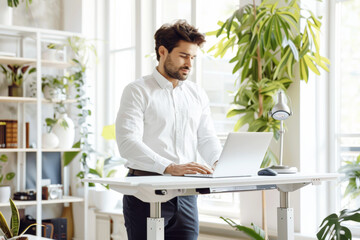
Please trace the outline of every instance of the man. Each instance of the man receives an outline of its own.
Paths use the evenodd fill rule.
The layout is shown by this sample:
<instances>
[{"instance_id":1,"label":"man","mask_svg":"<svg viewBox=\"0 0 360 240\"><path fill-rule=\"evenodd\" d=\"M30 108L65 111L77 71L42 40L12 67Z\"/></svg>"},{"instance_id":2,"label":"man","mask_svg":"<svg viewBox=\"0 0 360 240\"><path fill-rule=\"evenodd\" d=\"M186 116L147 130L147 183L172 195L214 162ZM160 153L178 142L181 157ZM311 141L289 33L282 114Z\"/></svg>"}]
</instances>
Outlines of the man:
<instances>
[{"instance_id":1,"label":"man","mask_svg":"<svg viewBox=\"0 0 360 240\"><path fill-rule=\"evenodd\" d=\"M129 176L145 176L169 174L176 176L193 173L209 174L220 155L221 147L216 135L210 116L209 101L204 91L194 83L186 80L192 67L198 49L205 41L205 37L184 20L180 20L171 25L165 24L155 33L156 51L158 64L152 75L146 76L128 85L124 90L116 122L116 133L119 150L122 157L128 160L126 165L129 169ZM180 196L162 204L162 214L165 224L165 239L195 240L198 236L198 225L197 200L196 196ZM123 203L123 210L127 232L129 240L146 240L146 219L150 213L149 205L132 196L124 196ZM196 163L197 150L211 167Z\"/></svg>"}]
</instances>

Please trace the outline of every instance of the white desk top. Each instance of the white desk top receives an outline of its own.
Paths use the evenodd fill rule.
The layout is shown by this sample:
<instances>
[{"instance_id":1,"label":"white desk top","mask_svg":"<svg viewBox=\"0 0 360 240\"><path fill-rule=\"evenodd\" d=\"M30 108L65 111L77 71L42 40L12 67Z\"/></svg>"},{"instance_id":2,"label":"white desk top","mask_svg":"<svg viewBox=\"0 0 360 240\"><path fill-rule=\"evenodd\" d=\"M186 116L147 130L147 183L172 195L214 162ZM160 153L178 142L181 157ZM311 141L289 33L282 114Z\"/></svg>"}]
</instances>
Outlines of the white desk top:
<instances>
[{"instance_id":1,"label":"white desk top","mask_svg":"<svg viewBox=\"0 0 360 240\"><path fill-rule=\"evenodd\" d=\"M174 176L154 176L134 177L112 178L90 178L84 179L84 182L88 182L109 184L110 188L125 194L135 196L144 201L149 202L166 201L176 196L183 195L191 195L198 194L195 189L203 188L238 187L243 186L266 185L275 185L279 190L289 192L294 191L308 184L319 184L323 181L333 181L337 179L340 174L334 173L322 173L306 174L299 173L295 174L280 174L276 176L261 176L243 177L221 178L176 177ZM166 190L167 194L164 196L155 194L155 190Z\"/></svg>"}]
</instances>

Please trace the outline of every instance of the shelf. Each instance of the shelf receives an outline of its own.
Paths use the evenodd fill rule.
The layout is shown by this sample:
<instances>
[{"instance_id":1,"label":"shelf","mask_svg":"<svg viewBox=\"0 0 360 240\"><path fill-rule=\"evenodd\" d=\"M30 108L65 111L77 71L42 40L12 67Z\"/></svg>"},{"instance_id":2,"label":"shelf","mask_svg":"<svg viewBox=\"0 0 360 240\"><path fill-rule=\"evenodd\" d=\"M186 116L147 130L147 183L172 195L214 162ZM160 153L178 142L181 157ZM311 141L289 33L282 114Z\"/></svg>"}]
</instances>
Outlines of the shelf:
<instances>
[{"instance_id":1,"label":"shelf","mask_svg":"<svg viewBox=\"0 0 360 240\"><path fill-rule=\"evenodd\" d=\"M81 34L73 32L69 32L57 30L53 30L40 28L26 27L22 26L6 25L1 25L0 23L0 35L22 36L26 36L35 38L36 37L36 33L40 33L42 38L46 39L50 38L52 40L57 39L62 40L66 40L66 38L73 36L81 36Z\"/></svg>"},{"instance_id":2,"label":"shelf","mask_svg":"<svg viewBox=\"0 0 360 240\"><path fill-rule=\"evenodd\" d=\"M41 62L43 67L50 67L64 69L62 68L67 68L75 66L74 64L66 62L55 61L43 60Z\"/></svg>"},{"instance_id":3,"label":"shelf","mask_svg":"<svg viewBox=\"0 0 360 240\"><path fill-rule=\"evenodd\" d=\"M28 64L32 64L36 63L36 59L27 58L11 57L0 56L0 64L17 64L21 65Z\"/></svg>"},{"instance_id":4,"label":"shelf","mask_svg":"<svg viewBox=\"0 0 360 240\"><path fill-rule=\"evenodd\" d=\"M38 150L34 148L0 148L0 153L4 153L19 152L35 152ZM43 149L40 151L45 152L78 152L82 150L79 148L73 148L71 149Z\"/></svg>"},{"instance_id":5,"label":"shelf","mask_svg":"<svg viewBox=\"0 0 360 240\"><path fill-rule=\"evenodd\" d=\"M61 199L49 200L43 200L41 201L42 205L56 204L61 203L66 203L83 202L84 200L84 199L79 197L69 196L65 196ZM30 201L21 201L15 200L14 202L17 207L22 206L34 206L38 203L37 202L36 200ZM8 207L10 206L9 203L0 203L0 207Z\"/></svg>"},{"instance_id":6,"label":"shelf","mask_svg":"<svg viewBox=\"0 0 360 240\"><path fill-rule=\"evenodd\" d=\"M37 102L37 98L29 97L16 97L0 96L0 102L4 102L19 103L35 103ZM45 104L60 103L61 101L51 101L46 99L42 99L41 102ZM75 99L67 99L62 101L63 103L75 103L78 101Z\"/></svg>"},{"instance_id":7,"label":"shelf","mask_svg":"<svg viewBox=\"0 0 360 240\"><path fill-rule=\"evenodd\" d=\"M23 65L28 64L26 65L36 66L37 59L31 58L10 57L1 56L0 57L0 64L14 64ZM59 68L61 69L70 67L75 66L72 64L67 62L53 61L45 60L41 60L42 66L44 67L48 67Z\"/></svg>"}]
</instances>

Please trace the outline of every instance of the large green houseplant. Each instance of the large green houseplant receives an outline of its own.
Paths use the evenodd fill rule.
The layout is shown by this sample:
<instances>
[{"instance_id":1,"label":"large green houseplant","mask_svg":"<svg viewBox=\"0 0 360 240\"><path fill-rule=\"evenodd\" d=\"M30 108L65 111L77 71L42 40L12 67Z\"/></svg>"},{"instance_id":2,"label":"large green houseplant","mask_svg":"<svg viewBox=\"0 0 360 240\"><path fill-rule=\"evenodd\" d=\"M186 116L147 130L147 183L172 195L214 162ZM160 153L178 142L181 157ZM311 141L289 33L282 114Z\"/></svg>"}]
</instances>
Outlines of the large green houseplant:
<instances>
[{"instance_id":1,"label":"large green houseplant","mask_svg":"<svg viewBox=\"0 0 360 240\"><path fill-rule=\"evenodd\" d=\"M280 122L269 117L268 113L274 104L273 97L280 88L285 91L296 78L308 82L310 71L320 75L319 67L327 71L329 62L326 58L320 55L319 35L321 24L320 20L310 11L299 8L299 0L285 1L280 7L280 1L264 1L257 7L254 0L253 3L236 10L225 22L219 22L220 28L207 34L222 38L208 52L214 51L214 57L222 57L231 50L235 54L229 63L234 63L233 74L237 75L237 89L232 103L234 107L228 112L227 117L240 116L234 128L236 132L243 126L248 124L248 131L259 132L272 131L276 140L279 136ZM269 165L274 162L273 154L267 154L263 166ZM303 26L300 30L300 23L303 19ZM299 71L294 70L299 67Z\"/></svg>"}]
</instances>

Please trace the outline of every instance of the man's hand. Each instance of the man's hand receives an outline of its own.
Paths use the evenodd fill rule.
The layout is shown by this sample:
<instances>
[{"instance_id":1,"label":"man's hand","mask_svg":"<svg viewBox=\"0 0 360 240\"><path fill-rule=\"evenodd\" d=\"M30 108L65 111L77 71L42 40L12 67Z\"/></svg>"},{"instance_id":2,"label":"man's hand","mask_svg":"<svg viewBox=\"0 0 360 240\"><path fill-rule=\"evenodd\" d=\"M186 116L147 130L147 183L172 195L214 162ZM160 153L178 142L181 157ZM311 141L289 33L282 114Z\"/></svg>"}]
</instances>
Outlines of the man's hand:
<instances>
[{"instance_id":1,"label":"man's hand","mask_svg":"<svg viewBox=\"0 0 360 240\"><path fill-rule=\"evenodd\" d=\"M190 162L192 163L182 164L174 164L176 163L171 164L165 169L164 173L166 174L170 174L174 176L182 176L185 174L194 174L198 173L203 174L211 174L213 171L211 169L204 165L198 164L200 163Z\"/></svg>"}]
</instances>

